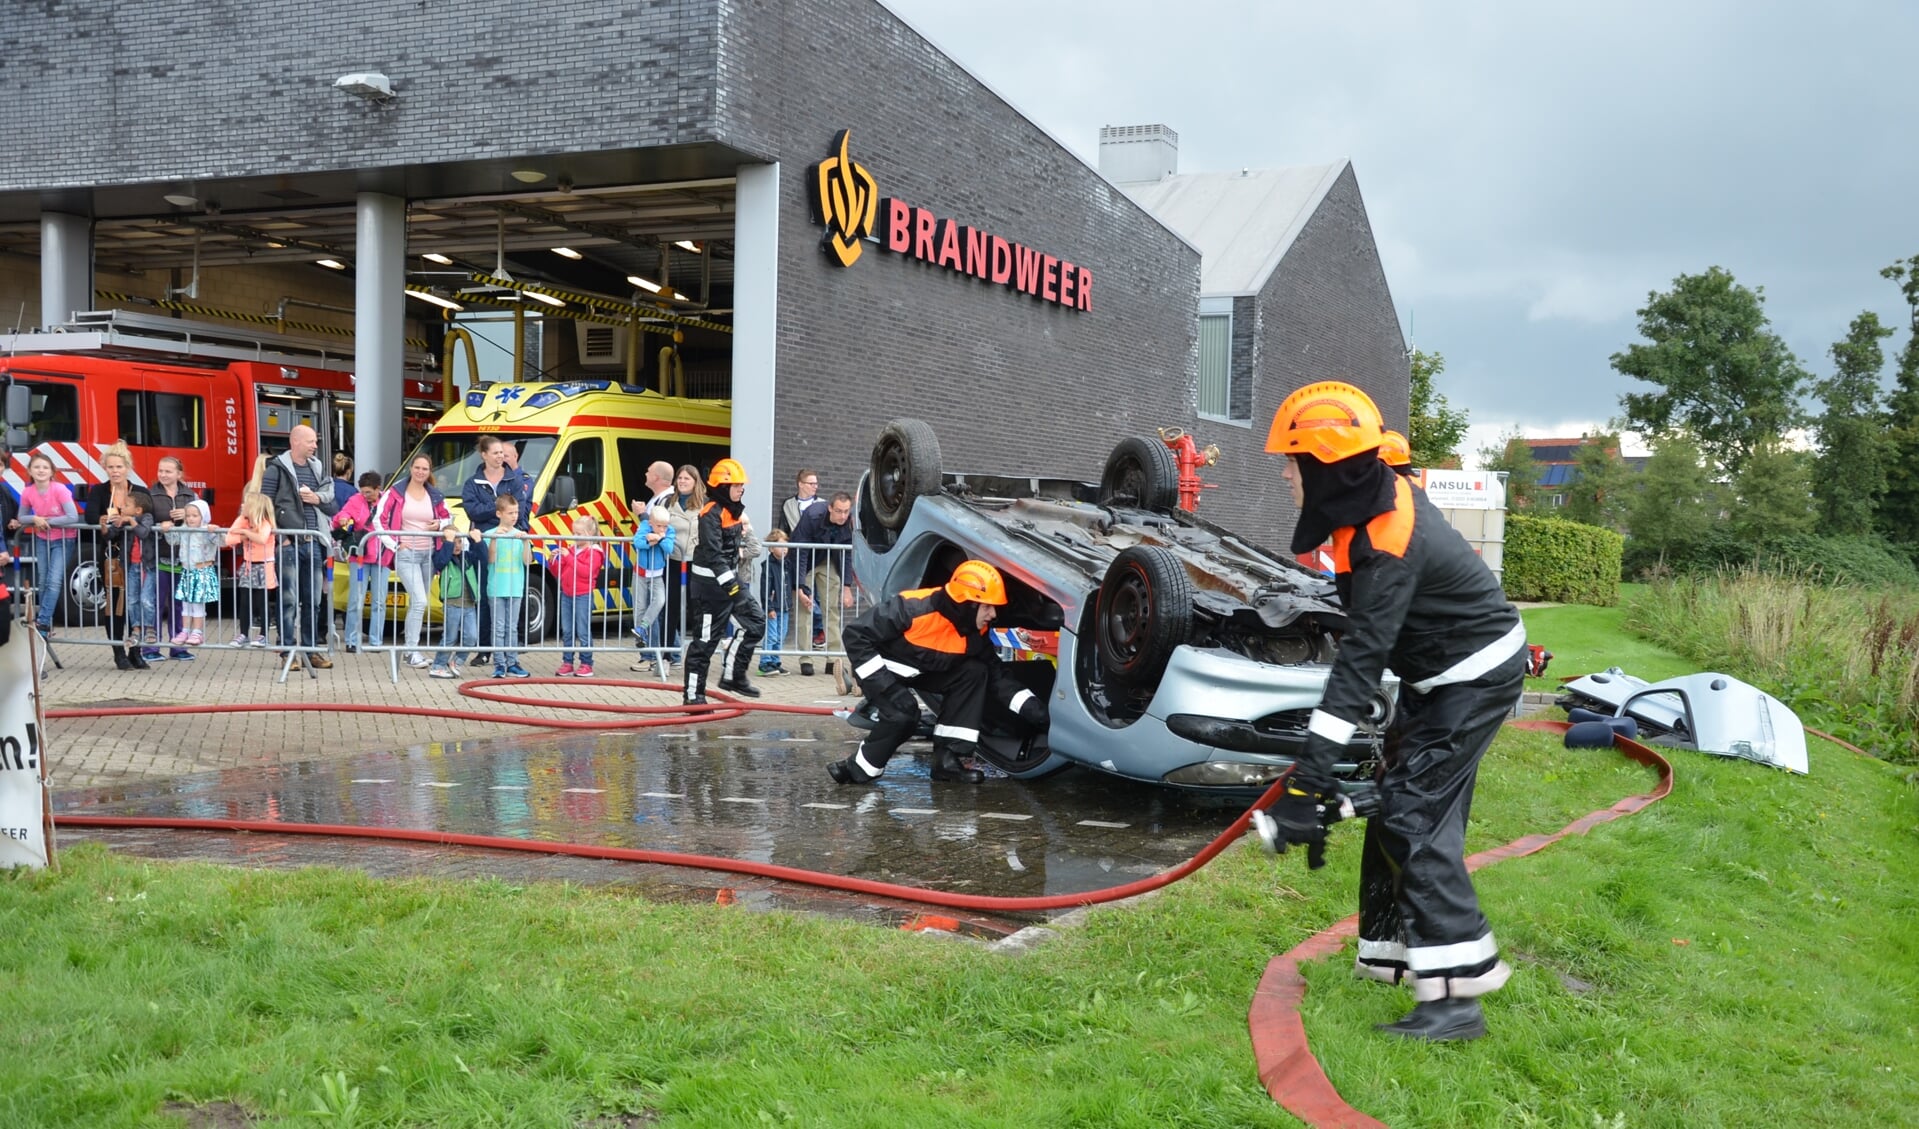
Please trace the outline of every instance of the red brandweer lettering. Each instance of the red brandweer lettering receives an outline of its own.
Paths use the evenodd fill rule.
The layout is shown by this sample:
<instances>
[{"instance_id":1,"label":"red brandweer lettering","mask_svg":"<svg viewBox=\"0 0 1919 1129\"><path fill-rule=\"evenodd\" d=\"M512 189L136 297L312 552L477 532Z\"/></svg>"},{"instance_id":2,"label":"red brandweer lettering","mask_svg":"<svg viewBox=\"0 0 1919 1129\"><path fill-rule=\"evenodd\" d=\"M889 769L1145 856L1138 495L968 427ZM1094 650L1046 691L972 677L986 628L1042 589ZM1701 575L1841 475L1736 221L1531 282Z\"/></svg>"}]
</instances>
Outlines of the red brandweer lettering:
<instances>
[{"instance_id":1,"label":"red brandweer lettering","mask_svg":"<svg viewBox=\"0 0 1919 1129\"><path fill-rule=\"evenodd\" d=\"M1010 242L996 235L990 237L990 270L989 281L998 285L1006 284L1012 276L1013 268L1013 259Z\"/></svg>"},{"instance_id":2,"label":"red brandweer lettering","mask_svg":"<svg viewBox=\"0 0 1919 1129\"><path fill-rule=\"evenodd\" d=\"M1060 260L1050 255L1043 255L1039 296L1047 301L1058 301L1058 288Z\"/></svg>"},{"instance_id":3,"label":"red brandweer lettering","mask_svg":"<svg viewBox=\"0 0 1919 1129\"><path fill-rule=\"evenodd\" d=\"M1087 268L1079 268L1077 283L1078 298L1076 310L1091 312L1091 292L1093 281L1092 272Z\"/></svg>"},{"instance_id":4,"label":"red brandweer lettering","mask_svg":"<svg viewBox=\"0 0 1919 1129\"><path fill-rule=\"evenodd\" d=\"M1073 289L1076 277L1075 266L1069 261L1061 260L1059 266L1058 302L1072 309L1074 304Z\"/></svg>"},{"instance_id":5,"label":"red brandweer lettering","mask_svg":"<svg viewBox=\"0 0 1919 1129\"><path fill-rule=\"evenodd\" d=\"M988 273L987 237L985 233L969 226L962 229L965 248L965 259L964 272L980 278L986 278Z\"/></svg>"},{"instance_id":6,"label":"red brandweer lettering","mask_svg":"<svg viewBox=\"0 0 1919 1129\"><path fill-rule=\"evenodd\" d=\"M952 219L941 219L938 225L938 253L937 264L957 270L961 268L961 256L958 226Z\"/></svg>"},{"instance_id":7,"label":"red brandweer lettering","mask_svg":"<svg viewBox=\"0 0 1919 1129\"><path fill-rule=\"evenodd\" d=\"M886 250L893 253L903 253L908 249L910 241L911 206L895 198L887 198L883 203L886 218Z\"/></svg>"},{"instance_id":8,"label":"red brandweer lettering","mask_svg":"<svg viewBox=\"0 0 1919 1129\"><path fill-rule=\"evenodd\" d=\"M930 261L933 257L933 241L935 218L928 209L914 207L914 257Z\"/></svg>"},{"instance_id":9,"label":"red brandweer lettering","mask_svg":"<svg viewBox=\"0 0 1919 1129\"><path fill-rule=\"evenodd\" d=\"M1032 294L1038 292L1041 258L1040 254L1021 245L1014 243L1013 248L1016 260L1015 288L1025 293Z\"/></svg>"}]
</instances>

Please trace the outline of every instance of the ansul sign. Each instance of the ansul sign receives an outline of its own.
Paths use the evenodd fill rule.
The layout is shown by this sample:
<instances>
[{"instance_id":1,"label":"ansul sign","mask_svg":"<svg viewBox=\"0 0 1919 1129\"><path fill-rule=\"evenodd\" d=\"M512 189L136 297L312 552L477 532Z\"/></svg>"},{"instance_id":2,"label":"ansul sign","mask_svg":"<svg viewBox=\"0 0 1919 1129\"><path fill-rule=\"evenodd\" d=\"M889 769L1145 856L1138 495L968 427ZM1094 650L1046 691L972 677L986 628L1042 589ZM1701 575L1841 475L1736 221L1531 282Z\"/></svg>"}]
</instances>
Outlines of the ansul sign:
<instances>
[{"instance_id":1,"label":"ansul sign","mask_svg":"<svg viewBox=\"0 0 1919 1129\"><path fill-rule=\"evenodd\" d=\"M1090 311L1093 274L1088 268L967 225L896 198L881 198L875 178L848 154L849 130L838 133L831 154L815 166L809 184L816 221L826 228L822 248L842 266L850 267L860 258L864 241L874 237L881 248L1080 312Z\"/></svg>"}]
</instances>

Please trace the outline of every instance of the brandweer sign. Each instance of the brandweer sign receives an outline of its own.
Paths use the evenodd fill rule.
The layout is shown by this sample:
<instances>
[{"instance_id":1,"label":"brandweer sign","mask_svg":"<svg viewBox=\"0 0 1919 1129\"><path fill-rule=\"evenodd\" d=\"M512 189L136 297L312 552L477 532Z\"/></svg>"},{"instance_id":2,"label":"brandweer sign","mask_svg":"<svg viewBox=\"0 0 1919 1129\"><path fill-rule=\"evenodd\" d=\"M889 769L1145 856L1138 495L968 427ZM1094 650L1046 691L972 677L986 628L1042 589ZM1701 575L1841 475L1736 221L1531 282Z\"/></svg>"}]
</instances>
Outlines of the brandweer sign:
<instances>
[{"instance_id":1,"label":"brandweer sign","mask_svg":"<svg viewBox=\"0 0 1919 1129\"><path fill-rule=\"evenodd\" d=\"M842 266L849 267L860 258L865 240L873 239L885 250L998 285L1077 312L1090 312L1093 274L1089 268L963 224L897 198L879 196L876 178L848 155L849 130L839 132L830 156L815 166L809 184L815 219L827 229L822 248Z\"/></svg>"}]
</instances>

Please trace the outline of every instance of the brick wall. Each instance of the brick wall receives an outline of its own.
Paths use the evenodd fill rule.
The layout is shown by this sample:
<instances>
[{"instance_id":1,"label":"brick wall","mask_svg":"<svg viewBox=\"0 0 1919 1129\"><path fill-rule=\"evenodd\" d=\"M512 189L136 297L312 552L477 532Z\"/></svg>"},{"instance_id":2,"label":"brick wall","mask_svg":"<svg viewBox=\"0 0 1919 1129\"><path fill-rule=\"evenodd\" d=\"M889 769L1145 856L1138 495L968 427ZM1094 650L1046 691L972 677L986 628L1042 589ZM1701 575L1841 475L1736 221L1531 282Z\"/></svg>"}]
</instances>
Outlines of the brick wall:
<instances>
[{"instance_id":1,"label":"brick wall","mask_svg":"<svg viewBox=\"0 0 1919 1129\"><path fill-rule=\"evenodd\" d=\"M820 470L823 492L854 487L879 427L896 415L923 417L936 427L948 469L1020 469L1036 474L1095 478L1117 439L1172 423L1191 427L1197 366L1198 254L873 0L728 0L723 4L720 119L723 141L782 161L781 264L775 497L784 497L801 465ZM850 129L851 154L878 179L880 192L1092 269L1092 311L1076 312L869 245L851 268L825 255L808 206L807 178L841 129Z\"/></svg>"},{"instance_id":2,"label":"brick wall","mask_svg":"<svg viewBox=\"0 0 1919 1129\"><path fill-rule=\"evenodd\" d=\"M1278 404L1297 387L1319 380L1338 379L1355 383L1375 399L1389 427L1404 430L1407 420L1410 373L1402 335L1353 170L1349 165L1303 229L1258 297L1252 419L1246 428L1208 422L1196 429L1201 441L1220 445L1221 463L1203 476L1224 485L1205 494L1200 510L1207 518L1271 546L1286 548L1296 516L1279 457L1264 452L1265 439ZM1237 303L1235 350L1239 348Z\"/></svg>"},{"instance_id":3,"label":"brick wall","mask_svg":"<svg viewBox=\"0 0 1919 1129\"><path fill-rule=\"evenodd\" d=\"M271 174L686 143L711 137L717 0L549 0L530 6L517 0L464 0L460 4L374 0L248 0L40 0L0 5L0 104L7 105L7 161L0 165L0 190ZM374 107L331 88L342 74L372 70L389 75L398 98L388 107Z\"/></svg>"}]
</instances>

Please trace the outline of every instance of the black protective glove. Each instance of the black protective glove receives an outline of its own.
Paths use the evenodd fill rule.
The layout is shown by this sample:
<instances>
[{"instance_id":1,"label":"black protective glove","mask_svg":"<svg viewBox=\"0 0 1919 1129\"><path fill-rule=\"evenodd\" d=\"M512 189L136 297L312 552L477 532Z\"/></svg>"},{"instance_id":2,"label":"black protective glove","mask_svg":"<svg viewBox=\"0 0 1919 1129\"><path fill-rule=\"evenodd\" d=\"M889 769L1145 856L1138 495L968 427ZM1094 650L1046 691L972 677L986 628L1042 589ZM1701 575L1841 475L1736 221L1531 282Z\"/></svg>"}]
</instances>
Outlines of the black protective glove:
<instances>
[{"instance_id":1,"label":"black protective glove","mask_svg":"<svg viewBox=\"0 0 1919 1129\"><path fill-rule=\"evenodd\" d=\"M1339 799L1336 789L1332 795L1311 794L1299 790L1289 781L1278 799L1266 811L1254 813L1254 826L1266 846L1275 853L1284 854L1290 845L1306 845L1308 869L1319 869L1325 865L1325 845L1329 810L1337 817Z\"/></svg>"}]
</instances>

